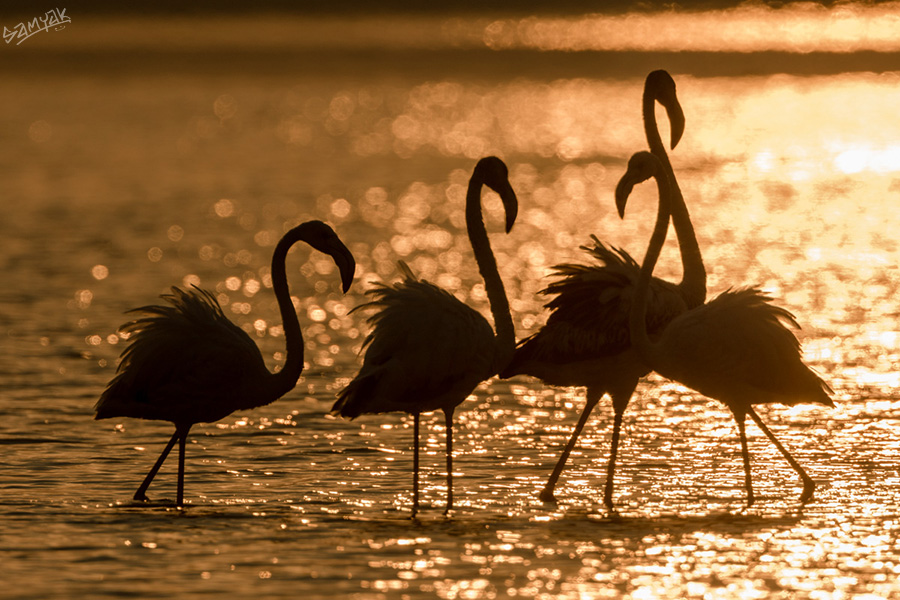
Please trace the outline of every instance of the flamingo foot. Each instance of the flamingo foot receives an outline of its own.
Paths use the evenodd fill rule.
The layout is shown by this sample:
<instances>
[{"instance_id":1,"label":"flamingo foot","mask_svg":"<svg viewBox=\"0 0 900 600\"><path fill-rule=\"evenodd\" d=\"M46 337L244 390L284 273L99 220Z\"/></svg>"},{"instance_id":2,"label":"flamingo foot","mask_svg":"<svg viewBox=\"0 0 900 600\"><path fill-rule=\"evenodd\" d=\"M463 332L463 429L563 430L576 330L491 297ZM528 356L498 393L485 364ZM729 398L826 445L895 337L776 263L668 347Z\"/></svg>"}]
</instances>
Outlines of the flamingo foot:
<instances>
[{"instance_id":1,"label":"flamingo foot","mask_svg":"<svg viewBox=\"0 0 900 600\"><path fill-rule=\"evenodd\" d=\"M614 511L613 492L612 478L609 477L606 485L604 491L604 504L610 511Z\"/></svg>"},{"instance_id":2,"label":"flamingo foot","mask_svg":"<svg viewBox=\"0 0 900 600\"><path fill-rule=\"evenodd\" d=\"M134 494L133 499L135 501L145 502L149 502L150 500L149 499L144 492L140 491Z\"/></svg>"},{"instance_id":3,"label":"flamingo foot","mask_svg":"<svg viewBox=\"0 0 900 600\"><path fill-rule=\"evenodd\" d=\"M812 500L814 491L816 486L812 479L805 479L804 482L804 489L802 494L800 498L800 502L804 504Z\"/></svg>"},{"instance_id":4,"label":"flamingo foot","mask_svg":"<svg viewBox=\"0 0 900 600\"><path fill-rule=\"evenodd\" d=\"M556 503L556 498L555 498L553 489L549 487L545 487L539 494L539 498L542 502L549 503Z\"/></svg>"}]
</instances>

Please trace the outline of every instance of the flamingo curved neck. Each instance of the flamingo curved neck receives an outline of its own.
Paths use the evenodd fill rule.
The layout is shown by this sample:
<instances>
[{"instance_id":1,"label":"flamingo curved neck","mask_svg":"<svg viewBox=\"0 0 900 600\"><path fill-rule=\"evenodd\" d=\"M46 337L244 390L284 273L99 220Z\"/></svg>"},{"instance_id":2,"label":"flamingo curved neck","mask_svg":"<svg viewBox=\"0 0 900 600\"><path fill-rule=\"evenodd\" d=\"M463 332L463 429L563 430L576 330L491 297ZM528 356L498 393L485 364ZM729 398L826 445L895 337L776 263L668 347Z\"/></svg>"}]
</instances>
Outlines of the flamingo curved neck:
<instances>
[{"instance_id":1,"label":"flamingo curved neck","mask_svg":"<svg viewBox=\"0 0 900 600\"><path fill-rule=\"evenodd\" d=\"M649 290L652 274L665 242L670 216L670 186L665 174L653 174L657 182L659 194L659 207L656 221L641 268L640 274L635 288L634 297L629 316L630 340L638 355L648 368L654 368L658 363L658 350L652 343L647 332L646 323L646 316L649 298Z\"/></svg>"},{"instance_id":2,"label":"flamingo curved neck","mask_svg":"<svg viewBox=\"0 0 900 600\"><path fill-rule=\"evenodd\" d=\"M515 350L515 334L508 301L503 283L492 251L483 219L481 201L481 189L483 184L481 180L473 177L469 183L466 199L466 222L468 235L480 273L484 281L496 332L495 339L497 352L492 373L496 373L503 369L511 360Z\"/></svg>"},{"instance_id":3,"label":"flamingo curved neck","mask_svg":"<svg viewBox=\"0 0 900 600\"><path fill-rule=\"evenodd\" d=\"M706 273L699 246L689 213L659 132L655 114L655 97L651 89L645 86L643 97L643 117L645 133L650 150L662 163L671 188L671 201L669 209L678 242L682 261L683 273L682 280L679 285L689 308L702 305L706 299Z\"/></svg>"},{"instance_id":4,"label":"flamingo curved neck","mask_svg":"<svg viewBox=\"0 0 900 600\"><path fill-rule=\"evenodd\" d=\"M290 296L286 273L286 260L288 249L300 239L284 237L278 244L273 254L271 270L273 288L280 310L286 345L286 358L282 370L272 376L273 386L273 393L277 393L279 397L294 387L302 371L304 363L304 344L300 324Z\"/></svg>"}]
</instances>

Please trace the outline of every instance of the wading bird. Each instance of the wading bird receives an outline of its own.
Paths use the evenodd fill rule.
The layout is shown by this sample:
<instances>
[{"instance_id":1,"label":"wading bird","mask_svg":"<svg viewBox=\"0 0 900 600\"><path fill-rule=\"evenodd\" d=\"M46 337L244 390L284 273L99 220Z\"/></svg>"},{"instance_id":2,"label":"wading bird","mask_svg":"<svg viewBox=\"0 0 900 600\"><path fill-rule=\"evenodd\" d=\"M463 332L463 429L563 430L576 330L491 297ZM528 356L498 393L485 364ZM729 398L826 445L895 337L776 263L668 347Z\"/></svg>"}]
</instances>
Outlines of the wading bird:
<instances>
[{"instance_id":1,"label":"wading bird","mask_svg":"<svg viewBox=\"0 0 900 600\"><path fill-rule=\"evenodd\" d=\"M189 430L196 423L217 421L238 410L250 409L271 403L295 387L304 365L304 345L300 325L290 296L285 267L287 252L294 243L302 241L333 258L340 271L344 292L350 287L356 264L351 254L330 227L320 221L308 221L287 232L276 246L272 260L271 277L282 318L286 347L285 365L277 374L269 373L257 345L243 330L227 319L214 295L203 289L184 290L173 287L171 293L160 296L172 306L154 305L130 310L143 316L124 325L120 330L131 334L130 345L123 351L117 373L95 405L96 419L126 417L170 421L175 425L175 433L134 495L134 500L147 501L146 491L177 440L180 452L176 505L183 506L185 444Z\"/></svg>"},{"instance_id":2,"label":"wading bird","mask_svg":"<svg viewBox=\"0 0 900 600\"><path fill-rule=\"evenodd\" d=\"M518 210L517 199L508 179L507 167L498 157L486 157L478 162L470 179L466 198L465 215L468 235L485 287L497 335L484 317L446 291L426 281L419 280L404 263L399 263L405 279L392 285L378 284L367 292L373 300L354 309L381 309L367 319L373 330L364 342L365 356L360 372L341 393L331 413L353 419L362 414L399 411L412 414L414 423L413 516L418 512L418 466L420 413L442 409L446 420L447 514L452 508L452 419L455 408L465 400L479 383L498 373L510 360L515 348L514 328L504 287L491 249L482 214L481 189L484 184L499 194L506 212L506 233L512 229Z\"/></svg>"},{"instance_id":3,"label":"wading bird","mask_svg":"<svg viewBox=\"0 0 900 600\"><path fill-rule=\"evenodd\" d=\"M650 372L631 351L628 327L628 314L640 268L636 261L624 250L606 247L594 236L594 247L584 247L598 263L588 265L566 264L554 267L554 275L560 278L540 293L555 296L546 306L552 311L542 329L520 342L512 362L500 375L505 378L518 374L532 375L553 386L586 386L586 404L575 429L540 495L541 501L553 501L556 484L591 412L605 393L610 395L614 411L614 421L604 497L604 504L612 510L615 466L622 418L640 378ZM673 218L682 258L683 278L677 285L655 278L651 281L651 297L647 320L650 331L657 332L684 310L702 305L706 294L706 275L699 247L683 197L674 182ZM659 102L666 110L670 123L672 149L679 141L684 129L684 115L676 95L675 82L665 70L650 72L645 81L642 109L646 137L651 150L663 163L673 183L675 179L655 118L655 102Z\"/></svg>"},{"instance_id":4,"label":"wading bird","mask_svg":"<svg viewBox=\"0 0 900 600\"><path fill-rule=\"evenodd\" d=\"M629 318L631 344L643 362L659 374L724 403L734 415L740 434L748 506L754 502L750 463L745 430L745 416L749 416L774 444L803 480L802 503L812 499L815 483L762 421L753 409L753 404L778 403L788 405L815 403L833 407L830 387L802 361L799 342L787 325L799 328L794 316L785 309L771 305L771 297L753 288L726 291L704 305L690 310L673 319L653 342L645 324L651 289L651 276L667 235L671 197L669 182L659 161L651 153L639 152L632 157L616 189L616 202L619 213L623 218L628 198L634 186L652 177L657 181L659 200L658 216L642 265Z\"/></svg>"}]
</instances>

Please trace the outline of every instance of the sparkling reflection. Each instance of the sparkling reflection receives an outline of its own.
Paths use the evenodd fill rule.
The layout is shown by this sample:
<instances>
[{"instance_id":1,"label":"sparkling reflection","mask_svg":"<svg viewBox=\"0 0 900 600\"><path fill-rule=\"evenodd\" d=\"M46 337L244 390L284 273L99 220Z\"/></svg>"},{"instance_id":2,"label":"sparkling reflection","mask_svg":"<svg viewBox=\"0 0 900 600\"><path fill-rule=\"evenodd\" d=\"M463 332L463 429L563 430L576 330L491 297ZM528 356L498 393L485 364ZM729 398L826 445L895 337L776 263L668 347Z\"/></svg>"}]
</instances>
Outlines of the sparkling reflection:
<instances>
[{"instance_id":1,"label":"sparkling reflection","mask_svg":"<svg viewBox=\"0 0 900 600\"><path fill-rule=\"evenodd\" d=\"M681 12L666 10L645 13L631 12L619 15L594 15L566 18L533 17L495 20L484 29L484 41L490 47L497 49L521 47L566 51L607 50L738 52L780 51L785 52L856 52L866 50L888 52L900 49L895 33L900 20L898 2L873 3L849 2L829 7L810 2L794 2L778 7L752 3L722 9L699 12Z\"/></svg>"},{"instance_id":2,"label":"sparkling reflection","mask_svg":"<svg viewBox=\"0 0 900 600\"><path fill-rule=\"evenodd\" d=\"M0 151L4 188L0 304L4 468L0 472L4 572L25 598L211 595L289 597L313 593L331 597L890 598L898 595L900 359L898 210L900 128L895 117L900 75L858 72L831 76L710 77L675 74L687 118L686 136L671 155L704 248L711 294L741 284L761 284L801 319L805 358L835 386L837 409L766 407L763 417L819 484L815 502L800 508L797 476L756 428L748 428L759 504L745 510L739 441L730 416L721 406L656 376L643 381L625 418L616 483L619 515L607 514L600 497L611 433L610 407L600 403L571 459L555 506L536 499L585 401L581 389L551 389L529 379L486 382L461 408L456 443L457 514L444 520L443 424L440 415L425 416L422 519L408 520L411 421L388 415L350 424L322 416L356 370L365 327L353 309L370 282L395 279L397 258L488 314L458 212L473 157L494 152L507 160L522 209L514 232L493 239L520 337L534 331L547 318L537 294L551 265L577 259L590 234L640 254L655 207L651 194L636 198L629 221L618 220L610 197L627 155L644 145L639 102L644 73L563 80L554 69L573 56L562 52L553 67L524 65L495 79L428 76L332 78L249 72L214 75L219 61L189 78L162 69L136 77L86 77L81 73L10 72L1 120L8 135ZM299 252L287 258L294 303L304 323L307 367L295 391L276 404L197 428L190 440L190 488L203 491L183 514L174 510L165 474L151 506L131 503L136 468L157 453L168 426L135 420L101 426L90 420L90 406L112 373L127 336L116 331L125 309L148 303L174 283L213 289L230 318L253 336L273 370L284 360L284 340L267 261L284 229L310 217L327 220L338 229L359 261L357 279L349 296L340 295L328 262ZM706 15L690 23L697 35L675 38L655 14L618 18L452 20L437 28L405 20L389 47L422 47L452 38L463 47L551 47L562 42L596 48L700 49L710 39L716 50L896 50L894 4L842 5L828 10L809 5L781 8L782 27L765 25L776 9L753 5ZM340 21L316 34L351 47L392 36L383 21L362 41L340 41ZM676 281L679 269L674 246L667 247L658 273ZM734 17L759 36L732 36L721 23ZM203 40L196 29L168 34L174 46ZM222 43L240 44L249 27L241 20ZM79 21L45 42L82 34ZM499 201L487 196L487 220L499 218ZM294 31L269 23L279 45Z\"/></svg>"}]
</instances>

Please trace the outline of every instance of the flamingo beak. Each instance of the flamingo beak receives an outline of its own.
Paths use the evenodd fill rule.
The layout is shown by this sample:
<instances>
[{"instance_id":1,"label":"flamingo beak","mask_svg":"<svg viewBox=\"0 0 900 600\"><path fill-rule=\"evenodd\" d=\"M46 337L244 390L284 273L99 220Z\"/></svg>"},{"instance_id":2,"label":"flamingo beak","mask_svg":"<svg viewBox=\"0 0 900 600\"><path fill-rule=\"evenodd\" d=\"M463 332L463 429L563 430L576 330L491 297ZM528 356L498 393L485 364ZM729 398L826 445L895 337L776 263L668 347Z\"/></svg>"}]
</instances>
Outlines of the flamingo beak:
<instances>
[{"instance_id":1,"label":"flamingo beak","mask_svg":"<svg viewBox=\"0 0 900 600\"><path fill-rule=\"evenodd\" d=\"M354 278L356 263L352 254L349 250L339 239L335 238L329 245L329 249L328 254L331 255L341 274L342 285L342 289L345 294L348 291Z\"/></svg>"},{"instance_id":2,"label":"flamingo beak","mask_svg":"<svg viewBox=\"0 0 900 600\"><path fill-rule=\"evenodd\" d=\"M634 187L639 182L636 181L633 173L630 170L625 173L616 186L615 195L615 201L618 214L620 219L624 219L626 205L629 197Z\"/></svg>"},{"instance_id":3,"label":"flamingo beak","mask_svg":"<svg viewBox=\"0 0 900 600\"><path fill-rule=\"evenodd\" d=\"M511 185L508 181L504 181L493 190L499 194L504 207L506 215L506 222L505 226L506 234L510 232L516 220L518 211L518 202L517 197Z\"/></svg>"},{"instance_id":4,"label":"flamingo beak","mask_svg":"<svg viewBox=\"0 0 900 600\"><path fill-rule=\"evenodd\" d=\"M629 197L633 190L634 186L643 182L653 176L654 170L659 168L659 161L649 152L643 151L634 154L629 160L628 166L626 171L619 181L616 187L615 194L616 205L620 218L624 218L625 208Z\"/></svg>"},{"instance_id":5,"label":"flamingo beak","mask_svg":"<svg viewBox=\"0 0 900 600\"><path fill-rule=\"evenodd\" d=\"M675 148L679 142L684 132L685 124L685 117L681 106L674 94L670 101L664 103L670 125L671 141L671 149Z\"/></svg>"}]
</instances>

